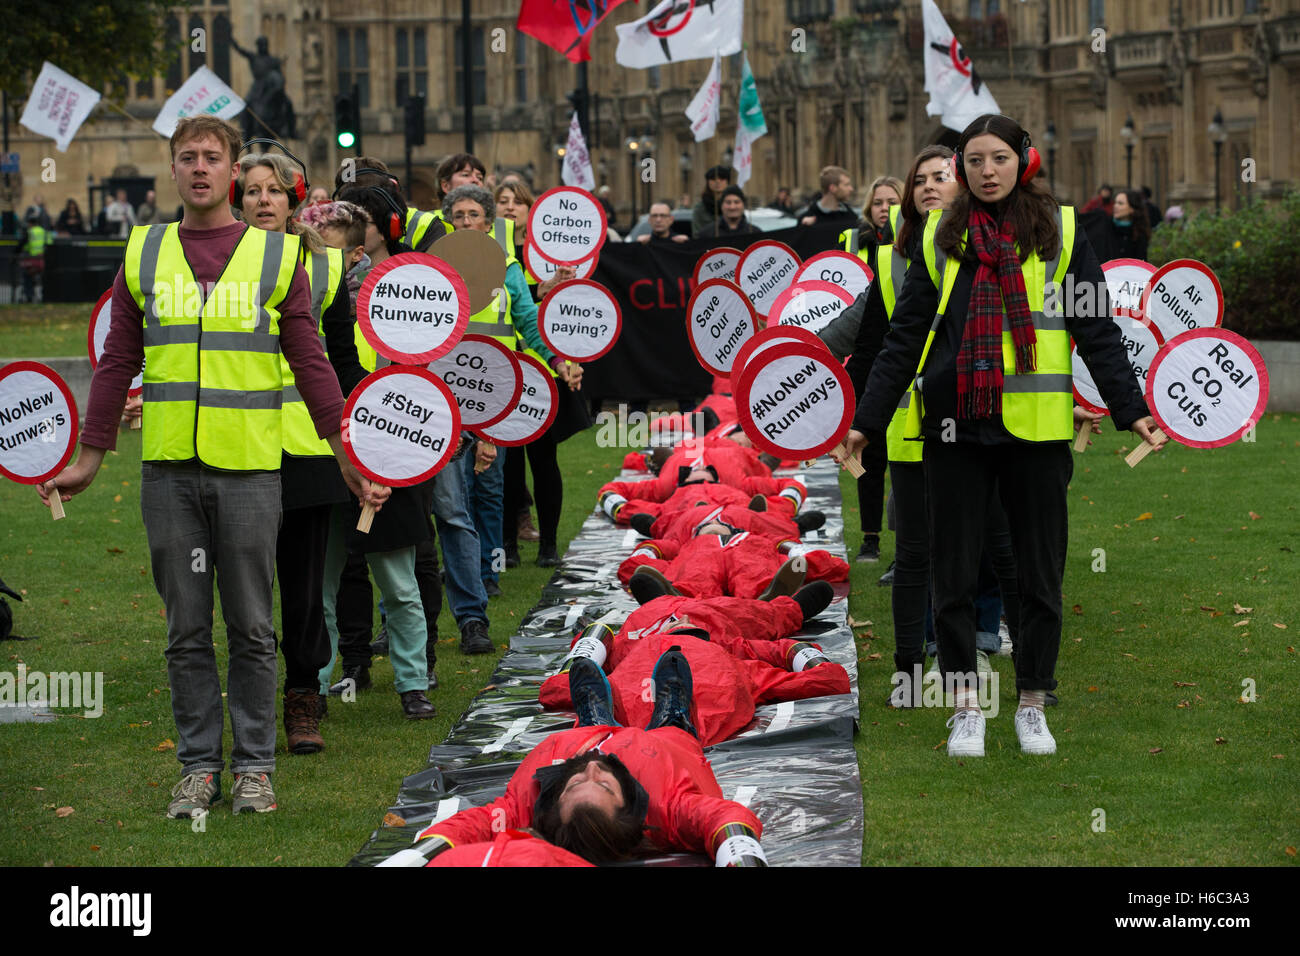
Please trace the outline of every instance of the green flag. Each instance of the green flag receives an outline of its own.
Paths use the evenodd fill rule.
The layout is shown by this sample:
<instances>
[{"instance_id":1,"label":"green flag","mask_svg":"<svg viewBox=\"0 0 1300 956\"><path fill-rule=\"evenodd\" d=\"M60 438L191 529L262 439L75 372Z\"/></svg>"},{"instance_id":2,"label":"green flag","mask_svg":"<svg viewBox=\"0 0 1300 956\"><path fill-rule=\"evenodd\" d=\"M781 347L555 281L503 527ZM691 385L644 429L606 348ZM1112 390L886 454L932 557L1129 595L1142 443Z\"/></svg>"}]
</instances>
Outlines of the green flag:
<instances>
[{"instance_id":1,"label":"green flag","mask_svg":"<svg viewBox=\"0 0 1300 956\"><path fill-rule=\"evenodd\" d=\"M762 111L755 79L748 61L747 52L743 59L743 67L739 101L739 111L740 121L753 140L767 133L766 122Z\"/></svg>"}]
</instances>

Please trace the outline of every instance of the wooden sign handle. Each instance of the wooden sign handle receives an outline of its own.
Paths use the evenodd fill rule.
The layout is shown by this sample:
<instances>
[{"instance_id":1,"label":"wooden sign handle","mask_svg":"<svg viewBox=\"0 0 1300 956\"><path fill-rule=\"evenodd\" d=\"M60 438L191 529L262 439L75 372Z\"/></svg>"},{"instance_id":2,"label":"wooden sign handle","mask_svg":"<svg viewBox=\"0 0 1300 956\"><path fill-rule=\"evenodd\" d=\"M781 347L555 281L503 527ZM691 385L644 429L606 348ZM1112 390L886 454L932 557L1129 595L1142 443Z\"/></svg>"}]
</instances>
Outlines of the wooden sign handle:
<instances>
[{"instance_id":1,"label":"wooden sign handle","mask_svg":"<svg viewBox=\"0 0 1300 956\"><path fill-rule=\"evenodd\" d=\"M56 486L50 493L49 498L50 509L53 520L59 520L65 518L65 511L61 499L61 494Z\"/></svg>"},{"instance_id":2,"label":"wooden sign handle","mask_svg":"<svg viewBox=\"0 0 1300 956\"><path fill-rule=\"evenodd\" d=\"M844 467L853 478L860 478L865 474L865 470L856 457L849 456L847 449L841 441L831 450L844 457Z\"/></svg>"},{"instance_id":3,"label":"wooden sign handle","mask_svg":"<svg viewBox=\"0 0 1300 956\"><path fill-rule=\"evenodd\" d=\"M356 526L356 530L369 534L374 517L376 511L373 505L368 502L363 505L358 522Z\"/></svg>"},{"instance_id":4,"label":"wooden sign handle","mask_svg":"<svg viewBox=\"0 0 1300 956\"><path fill-rule=\"evenodd\" d=\"M1139 463L1149 454L1154 450L1153 446L1144 440L1141 440L1140 444L1131 452L1126 456L1125 461L1131 468L1134 467ZM1157 426L1152 433L1152 437L1158 441L1167 437L1163 431Z\"/></svg>"},{"instance_id":5,"label":"wooden sign handle","mask_svg":"<svg viewBox=\"0 0 1300 956\"><path fill-rule=\"evenodd\" d=\"M130 421L129 428L132 430L140 430L142 427L142 417L133 417Z\"/></svg>"},{"instance_id":6,"label":"wooden sign handle","mask_svg":"<svg viewBox=\"0 0 1300 956\"><path fill-rule=\"evenodd\" d=\"M1076 453L1083 453L1086 449L1091 428L1092 422L1089 420L1085 420L1080 424L1073 448Z\"/></svg>"}]
</instances>

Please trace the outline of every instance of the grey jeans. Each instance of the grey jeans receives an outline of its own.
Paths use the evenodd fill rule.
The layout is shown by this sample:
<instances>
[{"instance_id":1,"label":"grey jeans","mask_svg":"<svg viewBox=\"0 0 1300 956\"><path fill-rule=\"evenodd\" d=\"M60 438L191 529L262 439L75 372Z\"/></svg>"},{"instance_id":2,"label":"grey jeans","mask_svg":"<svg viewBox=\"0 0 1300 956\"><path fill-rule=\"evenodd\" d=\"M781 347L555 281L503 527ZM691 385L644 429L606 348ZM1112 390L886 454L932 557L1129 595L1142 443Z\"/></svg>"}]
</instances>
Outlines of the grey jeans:
<instances>
[{"instance_id":1,"label":"grey jeans","mask_svg":"<svg viewBox=\"0 0 1300 956\"><path fill-rule=\"evenodd\" d=\"M167 620L166 657L173 712L178 734L177 757L185 773L222 771L224 718L220 683L213 641L213 584L219 589L229 652L227 695L232 732L231 769L235 772L273 772L277 707L277 665L272 603L277 535L281 519L280 476L278 472L224 472L192 463L164 463L142 462L141 510L149 545L155 585L165 605Z\"/></svg>"}]
</instances>

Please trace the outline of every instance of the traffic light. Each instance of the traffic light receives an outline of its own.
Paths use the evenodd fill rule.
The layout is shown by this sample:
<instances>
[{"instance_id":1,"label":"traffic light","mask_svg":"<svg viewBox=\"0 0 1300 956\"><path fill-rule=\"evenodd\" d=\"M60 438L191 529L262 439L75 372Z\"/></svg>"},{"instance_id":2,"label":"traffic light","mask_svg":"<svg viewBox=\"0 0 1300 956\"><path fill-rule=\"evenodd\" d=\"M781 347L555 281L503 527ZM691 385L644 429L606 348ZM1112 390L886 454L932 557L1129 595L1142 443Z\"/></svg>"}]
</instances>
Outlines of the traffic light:
<instances>
[{"instance_id":1,"label":"traffic light","mask_svg":"<svg viewBox=\"0 0 1300 956\"><path fill-rule=\"evenodd\" d=\"M341 149L351 149L359 142L360 132L359 111L357 102L352 94L340 94L336 97L335 105L336 142Z\"/></svg>"},{"instance_id":2,"label":"traffic light","mask_svg":"<svg viewBox=\"0 0 1300 956\"><path fill-rule=\"evenodd\" d=\"M404 123L405 129L405 141L408 146L421 146L425 144L425 105L426 101L424 95L407 95L405 103Z\"/></svg>"}]
</instances>

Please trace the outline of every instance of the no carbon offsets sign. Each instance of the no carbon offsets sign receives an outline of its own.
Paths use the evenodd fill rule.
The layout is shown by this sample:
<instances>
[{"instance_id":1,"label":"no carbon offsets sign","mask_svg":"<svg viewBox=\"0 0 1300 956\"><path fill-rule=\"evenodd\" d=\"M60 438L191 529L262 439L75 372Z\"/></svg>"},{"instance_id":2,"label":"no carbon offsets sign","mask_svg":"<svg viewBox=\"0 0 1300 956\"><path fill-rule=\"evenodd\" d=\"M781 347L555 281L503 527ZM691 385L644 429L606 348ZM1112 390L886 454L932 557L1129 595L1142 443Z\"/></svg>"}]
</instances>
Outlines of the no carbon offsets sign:
<instances>
[{"instance_id":1,"label":"no carbon offsets sign","mask_svg":"<svg viewBox=\"0 0 1300 956\"><path fill-rule=\"evenodd\" d=\"M598 255L607 235L607 222L604 208L591 193L576 187L560 186L543 193L530 208L527 230L528 239L539 256L556 264L574 264Z\"/></svg>"}]
</instances>

